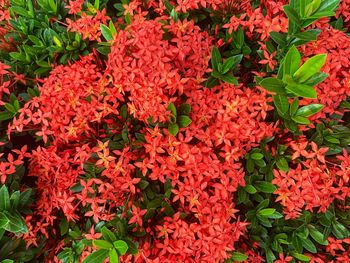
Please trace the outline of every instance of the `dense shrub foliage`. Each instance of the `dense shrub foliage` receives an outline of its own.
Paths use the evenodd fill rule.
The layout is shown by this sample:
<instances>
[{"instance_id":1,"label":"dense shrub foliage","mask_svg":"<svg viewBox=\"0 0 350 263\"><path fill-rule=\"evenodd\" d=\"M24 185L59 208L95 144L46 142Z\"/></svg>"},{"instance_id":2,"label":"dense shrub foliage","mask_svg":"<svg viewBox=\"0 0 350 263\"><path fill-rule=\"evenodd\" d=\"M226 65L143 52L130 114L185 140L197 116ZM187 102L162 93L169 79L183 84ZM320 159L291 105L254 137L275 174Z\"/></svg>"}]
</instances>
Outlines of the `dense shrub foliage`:
<instances>
[{"instance_id":1,"label":"dense shrub foliage","mask_svg":"<svg viewBox=\"0 0 350 263\"><path fill-rule=\"evenodd\" d=\"M170 262L350 262L350 100L350 1L326 0L161 0L0 0L0 262L61 262L65 263Z\"/></svg>"}]
</instances>

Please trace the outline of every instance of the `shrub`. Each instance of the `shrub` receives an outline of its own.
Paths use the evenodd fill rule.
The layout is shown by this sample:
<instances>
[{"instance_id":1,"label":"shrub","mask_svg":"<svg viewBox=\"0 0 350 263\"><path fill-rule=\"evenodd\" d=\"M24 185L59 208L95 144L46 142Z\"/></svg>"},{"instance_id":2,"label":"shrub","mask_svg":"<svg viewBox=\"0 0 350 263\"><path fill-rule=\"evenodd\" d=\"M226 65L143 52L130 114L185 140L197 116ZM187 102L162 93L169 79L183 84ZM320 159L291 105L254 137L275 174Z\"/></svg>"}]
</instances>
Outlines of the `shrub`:
<instances>
[{"instance_id":1,"label":"shrub","mask_svg":"<svg viewBox=\"0 0 350 263\"><path fill-rule=\"evenodd\" d=\"M29 0L0 0L0 149L0 262L84 262L329 262L350 262L350 185L349 68L348 1L328 0L257 1L223 0L193 1Z\"/></svg>"}]
</instances>

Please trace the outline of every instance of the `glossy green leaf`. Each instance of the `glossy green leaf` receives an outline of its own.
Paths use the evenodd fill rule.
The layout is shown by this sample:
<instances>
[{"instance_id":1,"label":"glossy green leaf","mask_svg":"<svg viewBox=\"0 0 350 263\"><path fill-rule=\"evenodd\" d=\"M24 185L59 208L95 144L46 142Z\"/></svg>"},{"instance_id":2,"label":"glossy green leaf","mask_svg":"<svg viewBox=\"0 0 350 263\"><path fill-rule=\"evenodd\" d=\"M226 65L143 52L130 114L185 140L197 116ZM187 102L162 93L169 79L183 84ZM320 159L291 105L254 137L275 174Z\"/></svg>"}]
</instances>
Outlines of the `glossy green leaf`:
<instances>
[{"instance_id":1,"label":"glossy green leaf","mask_svg":"<svg viewBox=\"0 0 350 263\"><path fill-rule=\"evenodd\" d=\"M304 83L305 85L314 86L324 81L328 76L329 75L323 72L319 72L317 73L312 76L305 82Z\"/></svg>"},{"instance_id":2,"label":"glossy green leaf","mask_svg":"<svg viewBox=\"0 0 350 263\"><path fill-rule=\"evenodd\" d=\"M265 89L271 92L273 92L277 94L285 94L285 90L284 87L286 86L282 80L276 78L268 77L270 78L266 78L261 81L260 81L259 85Z\"/></svg>"},{"instance_id":3,"label":"glossy green leaf","mask_svg":"<svg viewBox=\"0 0 350 263\"><path fill-rule=\"evenodd\" d=\"M297 24L301 24L299 15L293 7L289 5L287 5L283 7L284 11L286 14L289 20L290 20L294 23Z\"/></svg>"},{"instance_id":4,"label":"glossy green leaf","mask_svg":"<svg viewBox=\"0 0 350 263\"><path fill-rule=\"evenodd\" d=\"M220 52L217 47L214 46L212 50L211 56L211 60L212 68L216 71L218 71L218 67L219 63L223 62L222 61L222 58Z\"/></svg>"},{"instance_id":5,"label":"glossy green leaf","mask_svg":"<svg viewBox=\"0 0 350 263\"><path fill-rule=\"evenodd\" d=\"M301 239L302 246L307 250L312 253L317 253L317 249L313 242L309 239Z\"/></svg>"},{"instance_id":6,"label":"glossy green leaf","mask_svg":"<svg viewBox=\"0 0 350 263\"><path fill-rule=\"evenodd\" d=\"M109 252L109 257L110 263L119 263L119 257L117 251L115 249L111 249Z\"/></svg>"},{"instance_id":7,"label":"glossy green leaf","mask_svg":"<svg viewBox=\"0 0 350 263\"><path fill-rule=\"evenodd\" d=\"M128 248L128 246L126 242L122 240L118 240L113 243L114 246L118 252L118 254L123 255L127 252Z\"/></svg>"},{"instance_id":8,"label":"glossy green leaf","mask_svg":"<svg viewBox=\"0 0 350 263\"><path fill-rule=\"evenodd\" d=\"M0 189L0 212L2 211L9 210L10 208L10 198L8 190L6 186L7 185L2 185L2 187Z\"/></svg>"},{"instance_id":9,"label":"glossy green leaf","mask_svg":"<svg viewBox=\"0 0 350 263\"><path fill-rule=\"evenodd\" d=\"M259 210L257 214L261 216L267 217L275 213L276 209L272 208L268 208L260 210Z\"/></svg>"},{"instance_id":10,"label":"glossy green leaf","mask_svg":"<svg viewBox=\"0 0 350 263\"><path fill-rule=\"evenodd\" d=\"M108 249L113 248L113 245L109 242L105 240L93 240L93 245L98 248L101 249Z\"/></svg>"},{"instance_id":11,"label":"glossy green leaf","mask_svg":"<svg viewBox=\"0 0 350 263\"><path fill-rule=\"evenodd\" d=\"M83 263L101 263L107 258L109 254L109 250L104 249L100 249L92 253L86 257L83 261Z\"/></svg>"},{"instance_id":12,"label":"glossy green leaf","mask_svg":"<svg viewBox=\"0 0 350 263\"><path fill-rule=\"evenodd\" d=\"M284 157L280 157L276 162L276 164L277 168L285 172L288 172L289 168L288 162L287 161Z\"/></svg>"},{"instance_id":13,"label":"glossy green leaf","mask_svg":"<svg viewBox=\"0 0 350 263\"><path fill-rule=\"evenodd\" d=\"M299 124L307 125L311 123L309 119L301 116L292 116L292 120Z\"/></svg>"},{"instance_id":14,"label":"glossy green leaf","mask_svg":"<svg viewBox=\"0 0 350 263\"><path fill-rule=\"evenodd\" d=\"M104 227L106 226L102 227L101 231L103 238L107 241L108 241L112 243L117 240L117 238L113 232L106 227Z\"/></svg>"},{"instance_id":15,"label":"glossy green leaf","mask_svg":"<svg viewBox=\"0 0 350 263\"><path fill-rule=\"evenodd\" d=\"M262 192L267 193L272 193L276 191L277 190L276 186L269 182L261 181L256 181L254 185L256 189L257 189Z\"/></svg>"},{"instance_id":16,"label":"glossy green leaf","mask_svg":"<svg viewBox=\"0 0 350 263\"><path fill-rule=\"evenodd\" d=\"M243 57L243 55L241 54L239 55L233 56L229 58L224 62L221 72L222 74L226 74L227 72L231 70L240 63Z\"/></svg>"},{"instance_id":17,"label":"glossy green leaf","mask_svg":"<svg viewBox=\"0 0 350 263\"><path fill-rule=\"evenodd\" d=\"M324 106L321 104L309 104L311 105L304 106L297 110L296 114L295 114L296 116L309 117L317 113L322 110Z\"/></svg>"},{"instance_id":18,"label":"glossy green leaf","mask_svg":"<svg viewBox=\"0 0 350 263\"><path fill-rule=\"evenodd\" d=\"M310 234L313 239L318 243L322 245L328 245L328 242L324 235L315 228L310 228L309 231L310 229Z\"/></svg>"},{"instance_id":19,"label":"glossy green leaf","mask_svg":"<svg viewBox=\"0 0 350 263\"><path fill-rule=\"evenodd\" d=\"M258 191L257 190L253 185L246 185L244 188L245 191L250 194L254 194Z\"/></svg>"},{"instance_id":20,"label":"glossy green leaf","mask_svg":"<svg viewBox=\"0 0 350 263\"><path fill-rule=\"evenodd\" d=\"M320 55L316 55L309 59L294 73L293 77L300 83L302 83L306 81L312 76L317 73L318 73L325 63L327 58L327 54L318 54Z\"/></svg>"},{"instance_id":21,"label":"glossy green leaf","mask_svg":"<svg viewBox=\"0 0 350 263\"><path fill-rule=\"evenodd\" d=\"M10 213L6 211L5 210L4 214L9 220L8 224L5 226L4 227L5 230L12 232L16 234L25 233L27 233L28 229L23 219L17 212L15 213Z\"/></svg>"},{"instance_id":22,"label":"glossy green leaf","mask_svg":"<svg viewBox=\"0 0 350 263\"><path fill-rule=\"evenodd\" d=\"M305 98L317 98L317 94L316 90L312 87L307 85L301 84L291 84L286 86L286 90L291 93L297 96Z\"/></svg>"},{"instance_id":23,"label":"glossy green leaf","mask_svg":"<svg viewBox=\"0 0 350 263\"><path fill-rule=\"evenodd\" d=\"M295 46L293 45L288 51L285 57L283 65L284 65L283 70L284 68L284 75L292 75L298 70L301 60L301 56L299 52Z\"/></svg>"},{"instance_id":24,"label":"glossy green leaf","mask_svg":"<svg viewBox=\"0 0 350 263\"><path fill-rule=\"evenodd\" d=\"M265 156L261 153L253 153L250 155L251 159L255 160L259 160L263 158Z\"/></svg>"},{"instance_id":25,"label":"glossy green leaf","mask_svg":"<svg viewBox=\"0 0 350 263\"><path fill-rule=\"evenodd\" d=\"M9 222L9 220L4 213L0 212L0 229L3 228L7 227L6 226Z\"/></svg>"},{"instance_id":26,"label":"glossy green leaf","mask_svg":"<svg viewBox=\"0 0 350 263\"><path fill-rule=\"evenodd\" d=\"M302 262L307 262L311 260L311 258L303 254L298 253L294 252L293 254L292 252L292 256L299 260L304 261Z\"/></svg>"},{"instance_id":27,"label":"glossy green leaf","mask_svg":"<svg viewBox=\"0 0 350 263\"><path fill-rule=\"evenodd\" d=\"M276 95L274 96L273 97L274 105L275 105L278 112L281 116L285 116L289 109L288 97L281 95Z\"/></svg>"},{"instance_id":28,"label":"glossy green leaf","mask_svg":"<svg viewBox=\"0 0 350 263\"><path fill-rule=\"evenodd\" d=\"M113 36L111 31L106 25L102 24L101 23L100 28L101 32L104 38L108 41L109 41L113 40Z\"/></svg>"}]
</instances>

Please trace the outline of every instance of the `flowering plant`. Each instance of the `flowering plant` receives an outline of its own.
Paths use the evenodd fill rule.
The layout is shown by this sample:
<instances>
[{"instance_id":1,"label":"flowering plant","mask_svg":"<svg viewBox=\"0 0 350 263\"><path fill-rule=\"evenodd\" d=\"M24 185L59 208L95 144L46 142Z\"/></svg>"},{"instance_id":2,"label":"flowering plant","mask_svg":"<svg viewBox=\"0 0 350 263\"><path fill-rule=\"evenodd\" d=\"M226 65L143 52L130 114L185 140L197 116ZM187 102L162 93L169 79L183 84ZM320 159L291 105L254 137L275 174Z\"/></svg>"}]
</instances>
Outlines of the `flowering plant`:
<instances>
[{"instance_id":1,"label":"flowering plant","mask_svg":"<svg viewBox=\"0 0 350 263\"><path fill-rule=\"evenodd\" d=\"M65 263L174 262L350 262L350 159L349 155L350 133L349 115L350 75L349 1L327 0L256 1L251 0L0 0L0 262L61 262Z\"/></svg>"}]
</instances>

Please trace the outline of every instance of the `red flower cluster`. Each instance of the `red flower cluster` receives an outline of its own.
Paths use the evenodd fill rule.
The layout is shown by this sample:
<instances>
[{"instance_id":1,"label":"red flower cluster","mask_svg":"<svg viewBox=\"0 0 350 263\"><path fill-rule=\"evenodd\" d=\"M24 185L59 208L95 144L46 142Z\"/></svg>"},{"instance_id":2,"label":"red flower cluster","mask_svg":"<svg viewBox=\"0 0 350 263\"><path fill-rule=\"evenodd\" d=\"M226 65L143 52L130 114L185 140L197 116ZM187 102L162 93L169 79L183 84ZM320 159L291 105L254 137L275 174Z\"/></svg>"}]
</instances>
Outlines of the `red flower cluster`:
<instances>
[{"instance_id":1,"label":"red flower cluster","mask_svg":"<svg viewBox=\"0 0 350 263\"><path fill-rule=\"evenodd\" d=\"M317 145L313 142L309 143L306 141L293 141L289 144L293 151L292 159L295 160L295 168L290 168L288 172L284 172L280 170L274 170L275 177L272 182L279 187L275 192L278 196L276 201L280 201L283 207L287 218L297 218L300 214L302 210L312 210L317 207L319 212L325 212L330 204L336 199L343 200L350 196L349 173L349 156L344 151L344 156L339 156L340 164L326 164L325 153L329 150L325 148L318 149Z\"/></svg>"}]
</instances>

